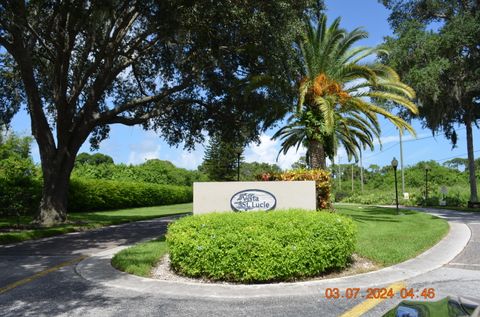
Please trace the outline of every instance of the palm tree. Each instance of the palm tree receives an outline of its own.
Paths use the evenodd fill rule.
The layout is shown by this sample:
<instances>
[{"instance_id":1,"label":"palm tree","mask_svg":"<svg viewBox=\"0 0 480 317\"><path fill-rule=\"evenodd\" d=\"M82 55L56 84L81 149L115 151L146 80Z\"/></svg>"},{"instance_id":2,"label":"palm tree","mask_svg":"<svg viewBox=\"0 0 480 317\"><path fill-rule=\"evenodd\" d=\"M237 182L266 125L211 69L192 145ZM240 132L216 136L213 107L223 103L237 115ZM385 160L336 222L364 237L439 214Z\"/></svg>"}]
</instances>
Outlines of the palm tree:
<instances>
[{"instance_id":1,"label":"palm tree","mask_svg":"<svg viewBox=\"0 0 480 317\"><path fill-rule=\"evenodd\" d=\"M374 139L380 139L380 127L377 120L370 120L357 111L350 111L341 115L336 113L334 133L331 135L324 133L324 123L321 119L317 120L322 116L316 116L307 111L301 113L302 119L295 115L289 118L289 123L277 131L272 138L282 140L281 149L278 155L287 153L290 148L294 147L298 148L302 145L308 148L306 159L310 166L313 167L320 165L317 161L319 156L312 155L310 146L313 139L322 145L321 149L324 153L324 157L328 157L332 160L336 153L339 145L343 146L349 159L354 158L357 162L359 158L359 150L370 148L370 150L374 150Z\"/></svg>"},{"instance_id":2,"label":"palm tree","mask_svg":"<svg viewBox=\"0 0 480 317\"><path fill-rule=\"evenodd\" d=\"M363 62L366 58L387 52L381 49L361 46L353 48L354 44L367 36L367 33L358 28L349 33L339 27L341 18L337 18L328 28L326 15L321 15L316 29L308 21L302 41L298 44L303 68L303 77L299 84L299 93L297 109L287 126L279 130L274 136L283 140L281 149L284 153L294 146L305 145L308 149L311 168L326 168L326 156L333 156L339 143L345 146L349 155L357 156L357 151L368 146L373 149L373 137L379 137L379 128L377 115L382 115L400 129L415 134L413 128L405 121L387 110L382 104L392 102L405 108L415 114L419 113L416 105L411 101L415 96L413 89L401 82L397 73L389 67L378 62ZM304 133L298 130L305 129Z\"/></svg>"}]
</instances>

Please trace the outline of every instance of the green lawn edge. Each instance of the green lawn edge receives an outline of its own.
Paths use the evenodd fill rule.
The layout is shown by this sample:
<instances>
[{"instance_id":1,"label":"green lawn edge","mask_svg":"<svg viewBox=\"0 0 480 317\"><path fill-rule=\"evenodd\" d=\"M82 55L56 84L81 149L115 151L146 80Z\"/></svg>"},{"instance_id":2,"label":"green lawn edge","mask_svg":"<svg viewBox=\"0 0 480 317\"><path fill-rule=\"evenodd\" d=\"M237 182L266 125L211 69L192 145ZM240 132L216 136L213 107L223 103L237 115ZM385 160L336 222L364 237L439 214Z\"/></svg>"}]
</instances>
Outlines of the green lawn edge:
<instances>
[{"instance_id":1,"label":"green lawn edge","mask_svg":"<svg viewBox=\"0 0 480 317\"><path fill-rule=\"evenodd\" d=\"M417 256L430 248L436 244L448 234L450 227L446 220L424 212L405 209L400 210L400 215L396 215L396 208L390 208L366 205L358 205L336 205L335 208L340 214L347 215L353 218L357 224L358 230L358 239L356 253L375 262L378 266L389 266L406 261Z\"/></svg>"},{"instance_id":2,"label":"green lawn edge","mask_svg":"<svg viewBox=\"0 0 480 317\"><path fill-rule=\"evenodd\" d=\"M191 213L192 209L192 203L182 204L126 209L111 211L88 212L78 213L69 213L68 218L71 224L67 224L48 228L38 228L12 232L0 232L0 245L4 245L60 235L73 232L86 231L108 226L163 217L168 216ZM16 224L16 218L3 218L0 218L0 228L14 224ZM32 217L22 217L21 224L27 224L31 221Z\"/></svg>"},{"instance_id":3,"label":"green lawn edge","mask_svg":"<svg viewBox=\"0 0 480 317\"><path fill-rule=\"evenodd\" d=\"M145 277L151 276L152 269L157 265L160 260L168 251L168 247L164 237L159 237L161 238L137 244L133 247L126 248L118 253L112 258L111 263L113 267L121 271L135 275Z\"/></svg>"},{"instance_id":4,"label":"green lawn edge","mask_svg":"<svg viewBox=\"0 0 480 317\"><path fill-rule=\"evenodd\" d=\"M385 267L400 263L415 257L434 246L448 234L449 230L448 222L438 217L428 214L411 210L402 210L403 215L396 215L395 208L388 208L354 204L350 205L336 205L335 210L340 214L347 215L353 218L358 227L358 239L355 253L370 260L380 267ZM132 246L117 253L112 260L112 265L119 270L132 274L144 277L150 277L153 269L168 251L168 247L162 236L161 238ZM381 223L385 224L382 230L376 230ZM418 229L424 229L420 233Z\"/></svg>"}]
</instances>

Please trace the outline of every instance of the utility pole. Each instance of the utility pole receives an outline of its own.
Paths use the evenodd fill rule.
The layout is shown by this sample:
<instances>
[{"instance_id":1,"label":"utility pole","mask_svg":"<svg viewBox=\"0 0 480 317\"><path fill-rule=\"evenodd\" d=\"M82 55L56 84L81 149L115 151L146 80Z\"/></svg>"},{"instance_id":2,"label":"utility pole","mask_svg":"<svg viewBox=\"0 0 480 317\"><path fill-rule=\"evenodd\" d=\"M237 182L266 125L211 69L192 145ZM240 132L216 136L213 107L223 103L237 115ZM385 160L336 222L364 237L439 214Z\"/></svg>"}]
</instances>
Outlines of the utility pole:
<instances>
[{"instance_id":1,"label":"utility pole","mask_svg":"<svg viewBox=\"0 0 480 317\"><path fill-rule=\"evenodd\" d=\"M363 168L362 155L362 151L360 148L360 175L361 187L361 191L363 194L364 186L364 181Z\"/></svg>"},{"instance_id":2,"label":"utility pole","mask_svg":"<svg viewBox=\"0 0 480 317\"><path fill-rule=\"evenodd\" d=\"M351 190L353 193L354 189L354 165L352 162L351 167Z\"/></svg>"},{"instance_id":3,"label":"utility pole","mask_svg":"<svg viewBox=\"0 0 480 317\"><path fill-rule=\"evenodd\" d=\"M400 163L402 182L402 193L405 193L405 180L404 173L403 154L403 149L402 134L402 130L399 129L399 133L400 149Z\"/></svg>"},{"instance_id":4,"label":"utility pole","mask_svg":"<svg viewBox=\"0 0 480 317\"><path fill-rule=\"evenodd\" d=\"M338 160L339 176L339 189L341 192L342 186L342 174L341 163L340 156Z\"/></svg>"}]
</instances>

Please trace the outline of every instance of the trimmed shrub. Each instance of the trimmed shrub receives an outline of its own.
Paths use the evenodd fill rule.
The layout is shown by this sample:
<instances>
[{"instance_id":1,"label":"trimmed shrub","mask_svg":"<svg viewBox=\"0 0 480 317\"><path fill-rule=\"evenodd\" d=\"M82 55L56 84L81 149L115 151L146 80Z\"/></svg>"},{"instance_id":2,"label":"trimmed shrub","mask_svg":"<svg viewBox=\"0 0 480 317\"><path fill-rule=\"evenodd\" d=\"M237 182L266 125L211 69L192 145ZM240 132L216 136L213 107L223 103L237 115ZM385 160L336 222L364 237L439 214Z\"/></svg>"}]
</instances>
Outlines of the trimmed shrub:
<instances>
[{"instance_id":1,"label":"trimmed shrub","mask_svg":"<svg viewBox=\"0 0 480 317\"><path fill-rule=\"evenodd\" d=\"M41 194L41 181L34 177L34 173L35 167L29 158L12 157L0 160L0 216L16 216L19 221L19 217L34 211L38 206Z\"/></svg>"},{"instance_id":2,"label":"trimmed shrub","mask_svg":"<svg viewBox=\"0 0 480 317\"><path fill-rule=\"evenodd\" d=\"M103 210L127 208L174 204L191 202L193 198L192 188L184 186L162 185L137 182L130 182L82 179L75 178L70 181L69 195L68 200L69 211L88 211Z\"/></svg>"},{"instance_id":3,"label":"trimmed shrub","mask_svg":"<svg viewBox=\"0 0 480 317\"><path fill-rule=\"evenodd\" d=\"M275 281L288 281L317 276L328 271L345 268L354 250L356 238L356 227L351 219L337 214L298 210L238 213L216 213L182 218L169 226L167 238L172 268L179 274L191 277L198 277L206 279L247 283L261 283Z\"/></svg>"},{"instance_id":4,"label":"trimmed shrub","mask_svg":"<svg viewBox=\"0 0 480 317\"><path fill-rule=\"evenodd\" d=\"M316 195L317 201L316 203L317 209L325 209L330 208L331 183L330 178L330 173L327 171L319 169L296 169L294 170L286 171L282 173L274 174L265 173L257 176L257 180L268 181L315 181L316 185Z\"/></svg>"}]
</instances>

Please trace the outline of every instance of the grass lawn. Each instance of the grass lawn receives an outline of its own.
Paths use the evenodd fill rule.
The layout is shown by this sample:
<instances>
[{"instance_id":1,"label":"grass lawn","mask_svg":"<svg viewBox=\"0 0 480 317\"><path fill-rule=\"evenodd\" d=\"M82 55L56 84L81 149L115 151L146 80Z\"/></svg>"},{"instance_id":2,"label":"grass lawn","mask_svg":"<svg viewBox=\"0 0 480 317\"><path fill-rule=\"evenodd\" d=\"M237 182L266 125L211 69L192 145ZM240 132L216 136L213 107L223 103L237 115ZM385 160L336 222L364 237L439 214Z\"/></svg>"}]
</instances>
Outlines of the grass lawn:
<instances>
[{"instance_id":1,"label":"grass lawn","mask_svg":"<svg viewBox=\"0 0 480 317\"><path fill-rule=\"evenodd\" d=\"M5 230L6 227L10 227L17 224L17 218L0 218L0 244L5 244L46 237L72 232L93 229L105 226L135 221L144 220L175 214L187 213L192 211L192 203L182 204L128 209L124 209L112 211L88 212L80 213L68 213L69 224L62 225L49 228L44 228L10 231ZM21 224L28 224L33 218L28 216L21 219Z\"/></svg>"},{"instance_id":2,"label":"grass lawn","mask_svg":"<svg viewBox=\"0 0 480 317\"><path fill-rule=\"evenodd\" d=\"M449 227L446 221L428 214L406 210L401 210L402 215L396 215L396 208L385 208L369 206L353 205L335 205L336 212L352 217L358 225L358 238L356 252L360 255L370 259L383 266L387 266L407 260L421 253L431 247L448 233Z\"/></svg>"},{"instance_id":3,"label":"grass lawn","mask_svg":"<svg viewBox=\"0 0 480 317\"><path fill-rule=\"evenodd\" d=\"M161 238L143 243L138 244L134 247L128 248L116 254L112 259L112 265L117 268L125 272L135 275L149 277L153 267L155 267L161 257L168 251L164 236Z\"/></svg>"},{"instance_id":4,"label":"grass lawn","mask_svg":"<svg viewBox=\"0 0 480 317\"><path fill-rule=\"evenodd\" d=\"M373 261L382 266L388 266L405 261L417 255L430 248L448 233L449 227L445 220L426 214L414 211L402 210L403 215L396 216L394 208L385 208L361 205L341 205L335 205L336 212L353 218L358 228L358 237L356 253ZM137 275L144 276L149 276L152 269L167 251L167 246L165 240L154 240L131 247L120 252L113 258L112 263L117 269Z\"/></svg>"}]
</instances>

